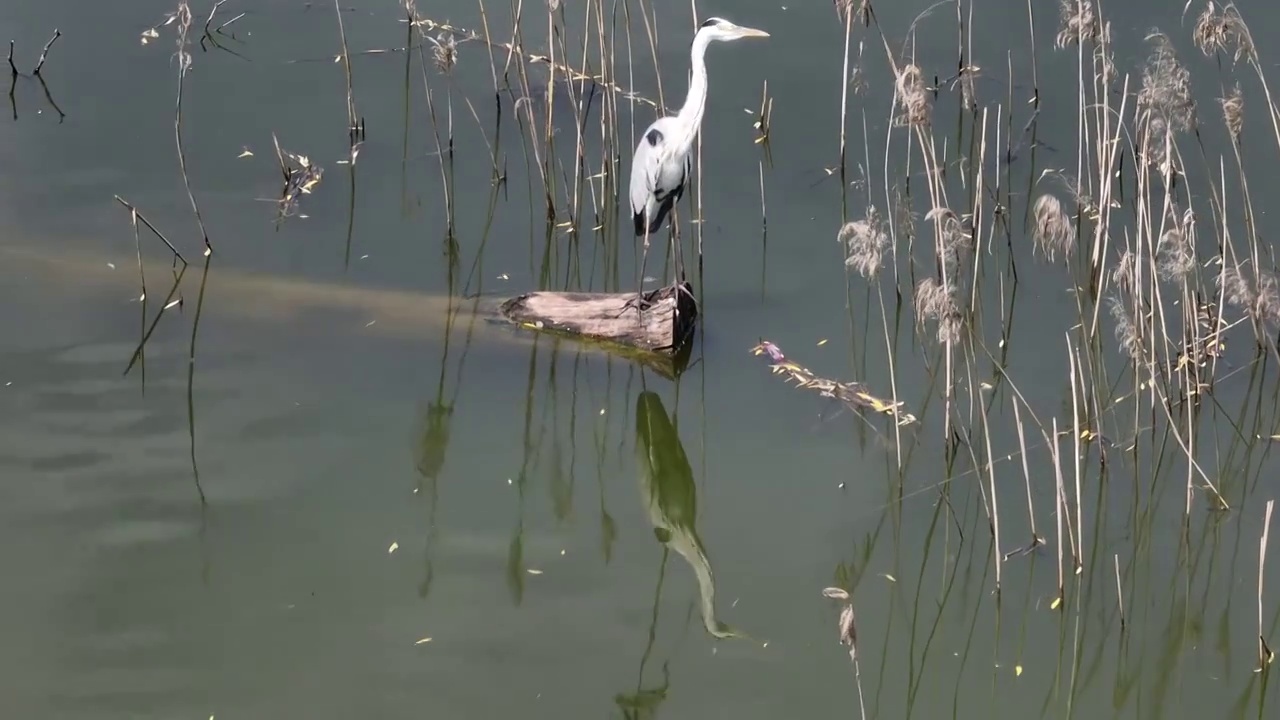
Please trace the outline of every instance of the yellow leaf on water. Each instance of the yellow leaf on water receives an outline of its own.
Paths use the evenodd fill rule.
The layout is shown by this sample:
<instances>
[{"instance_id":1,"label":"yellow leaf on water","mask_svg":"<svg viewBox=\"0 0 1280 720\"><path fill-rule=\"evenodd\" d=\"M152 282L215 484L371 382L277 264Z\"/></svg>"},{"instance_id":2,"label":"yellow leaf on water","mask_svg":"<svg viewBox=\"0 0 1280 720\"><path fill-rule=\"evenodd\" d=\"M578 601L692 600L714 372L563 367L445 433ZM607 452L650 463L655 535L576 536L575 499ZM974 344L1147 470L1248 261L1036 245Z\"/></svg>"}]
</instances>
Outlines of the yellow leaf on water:
<instances>
[{"instance_id":1,"label":"yellow leaf on water","mask_svg":"<svg viewBox=\"0 0 1280 720\"><path fill-rule=\"evenodd\" d=\"M532 575L539 575L544 574L542 570L532 568L528 568L527 572Z\"/></svg>"},{"instance_id":2,"label":"yellow leaf on water","mask_svg":"<svg viewBox=\"0 0 1280 720\"><path fill-rule=\"evenodd\" d=\"M1056 610L1060 606L1062 602L1062 597L1055 598L1055 599L1051 605L1051 610Z\"/></svg>"},{"instance_id":3,"label":"yellow leaf on water","mask_svg":"<svg viewBox=\"0 0 1280 720\"><path fill-rule=\"evenodd\" d=\"M388 554L393 553L398 549L398 542L392 542L388 549Z\"/></svg>"},{"instance_id":4,"label":"yellow leaf on water","mask_svg":"<svg viewBox=\"0 0 1280 720\"><path fill-rule=\"evenodd\" d=\"M420 645L425 644L431 642L433 638L429 637L425 637L415 642L415 645Z\"/></svg>"},{"instance_id":5,"label":"yellow leaf on water","mask_svg":"<svg viewBox=\"0 0 1280 720\"><path fill-rule=\"evenodd\" d=\"M255 154L251 150L246 147L242 151L237 157L240 158L253 156Z\"/></svg>"},{"instance_id":6,"label":"yellow leaf on water","mask_svg":"<svg viewBox=\"0 0 1280 720\"><path fill-rule=\"evenodd\" d=\"M1015 676L1019 676L1021 675L1023 671L1023 667L1020 665L1016 665L1015 668Z\"/></svg>"},{"instance_id":7,"label":"yellow leaf on water","mask_svg":"<svg viewBox=\"0 0 1280 720\"><path fill-rule=\"evenodd\" d=\"M819 341L818 340L817 346L822 346L828 343L828 339L823 339Z\"/></svg>"},{"instance_id":8,"label":"yellow leaf on water","mask_svg":"<svg viewBox=\"0 0 1280 720\"><path fill-rule=\"evenodd\" d=\"M882 576L886 578L889 581L895 583L897 582L895 577L891 575L886 573L882 573Z\"/></svg>"}]
</instances>

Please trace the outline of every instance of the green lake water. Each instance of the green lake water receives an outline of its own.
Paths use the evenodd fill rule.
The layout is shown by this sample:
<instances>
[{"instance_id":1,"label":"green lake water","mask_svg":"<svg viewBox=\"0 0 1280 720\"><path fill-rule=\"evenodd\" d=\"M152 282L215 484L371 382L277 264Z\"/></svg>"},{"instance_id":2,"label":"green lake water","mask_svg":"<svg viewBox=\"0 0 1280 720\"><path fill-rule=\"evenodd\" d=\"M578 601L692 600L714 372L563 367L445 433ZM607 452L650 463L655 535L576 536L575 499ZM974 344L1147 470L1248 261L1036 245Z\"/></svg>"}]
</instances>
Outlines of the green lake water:
<instances>
[{"instance_id":1,"label":"green lake water","mask_svg":"<svg viewBox=\"0 0 1280 720\"><path fill-rule=\"evenodd\" d=\"M179 166L173 127L180 57L164 0L58 4L21 0L0 5L0 39L15 39L12 115L0 112L0 710L2 718L332 718L860 717L888 718L1265 718L1277 711L1275 680L1258 667L1258 556L1265 502L1280 493L1267 438L1276 434L1276 367L1243 324L1232 330L1217 386L1194 431L1197 462L1232 506L1217 512L1199 480L1184 535L1188 463L1148 396L1140 394L1138 424L1161 436L1131 454L1134 374L1119 354L1105 306L1096 337L1130 422L1109 420L1105 474L1096 445L1081 454L1078 496L1071 437L1059 441L1071 508L1081 505L1083 564L1059 608L1054 466L1041 432L1073 425L1067 342L1079 320L1068 269L1034 254L1025 218L1031 183L1046 169L1076 172L1077 50L1054 50L1058 4L1034 0L1038 146L1005 163L993 129L984 164L1012 185L1011 234L980 245L981 347L968 364L957 351L952 430L967 442L947 450L942 356L934 323L915 328L911 283L934 272L920 152L898 127L885 160L894 90L880 35L856 22L850 52L867 87L849 96L845 203L838 166L844 28L830 2L696 2L697 11L770 31L771 38L713 45L702 141L700 320L688 367L676 381L622 358L472 318L463 295L508 296L536 289L634 290L631 223L597 234L589 194L580 234L547 228L542 186L510 94L495 101L489 51L482 41L461 42L448 77L431 63L431 45L392 0L340 2L363 141L352 169L338 15L330 2L228 0L209 24L221 48L199 45L212 2L194 4L181 121L188 176L214 251L209 266ZM1192 75L1204 138L1179 136L1188 165L1235 173L1218 112L1218 66L1190 43L1200 3L1106 2L1117 66L1137 92L1152 27L1167 32ZM981 107L1018 135L1032 117L1032 54L1026 3L960 3ZM689 2L605 3L624 87L629 26L636 93L658 95L641 10L653 11L666 105L682 98L693 24ZM839 227L911 180L920 235L873 284L844 268ZM974 120L958 132L957 4L943 2L917 22L914 62L939 83L933 134L958 177ZM902 426L790 385L750 349L764 338L819 376L860 382L878 397L897 395L919 422ZM1248 98L1246 158L1263 246L1270 249L1277 146L1255 76L1236 68ZM131 215L114 197L133 204L190 262L139 363L125 369L174 282L169 251L143 228L147 298L143 308ZM511 3L417 2L421 18L511 38ZM277 227L279 172L271 137L324 169L322 180ZM574 102L555 99L559 217L567 221L563 178L573 178ZM997 594L987 505L994 482L1002 555L1028 544L1027 486L1043 548L1005 560ZM895 53L928 3L915 0L875 8ZM1262 604L1264 636L1280 647L1280 550L1273 546ZM857 674L837 634L840 605L821 592L832 585L850 590L857 618ZM654 110L618 97L621 170ZM526 53L548 55L546 4L523 2ZM453 117L453 238L435 136ZM569 65L580 66L585 2L566 0L556 27L569 27ZM1257 39L1280 30L1280 10L1259 0L1239 4ZM768 162L753 127L766 83L772 103ZM599 173L599 118L587 121L589 174ZM1025 477L1012 395L1017 387L1029 451ZM979 404L988 403L994 480L979 461L989 451ZM28 75L55 28L60 31L39 78ZM495 144L506 182L494 192L489 148ZM1217 253L1207 229L1198 243L1202 264ZM1276 51L1259 40L1263 69L1277 67Z\"/></svg>"}]
</instances>

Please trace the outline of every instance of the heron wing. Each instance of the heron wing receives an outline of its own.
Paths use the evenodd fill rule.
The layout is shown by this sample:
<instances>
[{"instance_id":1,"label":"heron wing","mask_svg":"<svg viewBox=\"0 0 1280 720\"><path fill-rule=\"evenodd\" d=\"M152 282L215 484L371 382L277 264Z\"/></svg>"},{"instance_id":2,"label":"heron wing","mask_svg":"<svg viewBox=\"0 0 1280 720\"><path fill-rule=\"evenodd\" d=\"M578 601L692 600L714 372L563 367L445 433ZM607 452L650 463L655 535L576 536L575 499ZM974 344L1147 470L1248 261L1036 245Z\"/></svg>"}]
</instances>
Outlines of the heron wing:
<instances>
[{"instance_id":1,"label":"heron wing","mask_svg":"<svg viewBox=\"0 0 1280 720\"><path fill-rule=\"evenodd\" d=\"M681 197L690 167L688 153L681 153L673 139L673 118L661 118L646 129L637 146L633 159L630 186L630 198L637 234L644 234L646 213L648 217L648 228L651 233L664 222L673 203Z\"/></svg>"}]
</instances>

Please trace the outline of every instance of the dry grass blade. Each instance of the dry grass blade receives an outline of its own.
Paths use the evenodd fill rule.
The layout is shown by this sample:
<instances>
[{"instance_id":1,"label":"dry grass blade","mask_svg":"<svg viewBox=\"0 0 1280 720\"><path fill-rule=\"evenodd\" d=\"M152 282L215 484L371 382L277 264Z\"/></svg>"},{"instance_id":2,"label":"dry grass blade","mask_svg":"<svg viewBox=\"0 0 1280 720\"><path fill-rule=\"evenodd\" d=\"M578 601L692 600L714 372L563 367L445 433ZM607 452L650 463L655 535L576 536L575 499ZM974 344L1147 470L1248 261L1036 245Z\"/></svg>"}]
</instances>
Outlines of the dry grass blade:
<instances>
[{"instance_id":1,"label":"dry grass blade","mask_svg":"<svg viewBox=\"0 0 1280 720\"><path fill-rule=\"evenodd\" d=\"M752 355L768 355L770 362L770 366L774 374L781 374L793 381L801 388L815 391L821 396L836 399L855 410L868 409L878 413L894 416L900 426L916 422L916 417L904 411L904 403L886 401L872 394L863 384L855 382L839 382L819 377L807 369L788 360L779 348L771 342L763 340L751 349Z\"/></svg>"},{"instance_id":2,"label":"dry grass blade","mask_svg":"<svg viewBox=\"0 0 1280 720\"><path fill-rule=\"evenodd\" d=\"M837 623L837 636L840 644L848 648L849 656L854 669L855 677L855 683L858 694L861 718L865 720L866 716L866 711L860 679L860 668L857 649L857 634L856 619L851 596L848 592L840 588L830 587L823 590L823 595L828 598L837 600L842 603Z\"/></svg>"},{"instance_id":3,"label":"dry grass blade","mask_svg":"<svg viewBox=\"0 0 1280 720\"><path fill-rule=\"evenodd\" d=\"M278 206L277 227L286 218L294 215L302 195L309 194L321 181L324 172L321 166L312 162L308 156L282 150L277 136L273 131L272 138L279 169L282 176L282 187L280 196L276 201Z\"/></svg>"}]
</instances>

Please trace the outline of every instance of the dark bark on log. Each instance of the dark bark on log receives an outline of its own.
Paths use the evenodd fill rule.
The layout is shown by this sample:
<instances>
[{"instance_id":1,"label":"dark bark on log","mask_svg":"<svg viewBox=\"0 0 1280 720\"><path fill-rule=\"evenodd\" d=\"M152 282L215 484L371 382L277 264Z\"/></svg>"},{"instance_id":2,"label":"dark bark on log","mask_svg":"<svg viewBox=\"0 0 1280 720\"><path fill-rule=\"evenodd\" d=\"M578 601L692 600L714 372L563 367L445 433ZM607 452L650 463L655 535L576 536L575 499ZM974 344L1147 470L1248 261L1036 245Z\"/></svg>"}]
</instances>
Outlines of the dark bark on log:
<instances>
[{"instance_id":1,"label":"dark bark on log","mask_svg":"<svg viewBox=\"0 0 1280 720\"><path fill-rule=\"evenodd\" d=\"M506 319L523 327L603 343L625 354L636 355L635 351L651 356L646 363L670 368L668 372L678 374L682 358L687 361L689 341L697 319L697 305L688 282L678 286L667 286L643 294L643 303L636 303L637 295L632 293L534 292L512 298L501 305L500 312Z\"/></svg>"}]
</instances>

